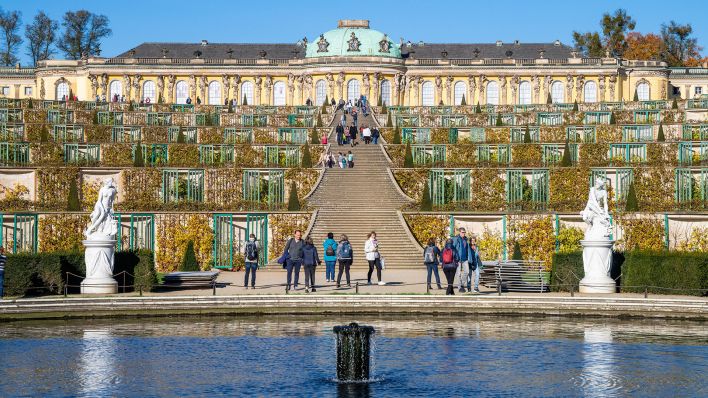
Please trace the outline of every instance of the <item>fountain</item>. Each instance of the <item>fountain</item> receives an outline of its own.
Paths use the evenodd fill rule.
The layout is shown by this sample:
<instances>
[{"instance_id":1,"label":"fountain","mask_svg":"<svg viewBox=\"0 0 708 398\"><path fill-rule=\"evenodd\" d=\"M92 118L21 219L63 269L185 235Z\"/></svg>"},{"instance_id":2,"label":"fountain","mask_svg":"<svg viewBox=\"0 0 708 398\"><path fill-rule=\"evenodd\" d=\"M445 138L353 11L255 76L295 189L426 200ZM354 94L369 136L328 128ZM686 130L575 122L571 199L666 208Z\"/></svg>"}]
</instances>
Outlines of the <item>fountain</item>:
<instances>
[{"instance_id":1,"label":"fountain","mask_svg":"<svg viewBox=\"0 0 708 398\"><path fill-rule=\"evenodd\" d=\"M337 337L337 379L341 382L346 382L367 381L370 377L370 340L371 336L375 331L373 327L369 326L361 326L356 323L351 323L347 326L335 326L333 330Z\"/></svg>"}]
</instances>

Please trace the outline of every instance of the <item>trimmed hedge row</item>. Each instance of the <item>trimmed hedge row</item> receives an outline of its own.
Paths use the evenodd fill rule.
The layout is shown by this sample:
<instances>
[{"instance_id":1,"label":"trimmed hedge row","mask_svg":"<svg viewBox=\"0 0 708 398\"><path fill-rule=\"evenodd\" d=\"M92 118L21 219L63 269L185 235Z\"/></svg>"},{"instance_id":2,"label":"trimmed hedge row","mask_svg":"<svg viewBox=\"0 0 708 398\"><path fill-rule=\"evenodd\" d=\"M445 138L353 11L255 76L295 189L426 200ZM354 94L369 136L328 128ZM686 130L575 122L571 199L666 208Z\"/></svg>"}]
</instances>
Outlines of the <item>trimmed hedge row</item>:
<instances>
[{"instance_id":1,"label":"trimmed hedge row","mask_svg":"<svg viewBox=\"0 0 708 398\"><path fill-rule=\"evenodd\" d=\"M708 254L696 252L657 251L631 251L624 253L614 253L611 277L615 279L621 276L617 283L622 292L644 292L645 286L649 292L656 294L679 294L699 296L708 295ZM551 276L552 291L569 291L571 286L556 286L559 285L573 285L574 290L578 291L578 278L582 278L584 274L581 251L569 253L556 253L553 257Z\"/></svg>"},{"instance_id":2,"label":"trimmed hedge row","mask_svg":"<svg viewBox=\"0 0 708 398\"><path fill-rule=\"evenodd\" d=\"M17 296L47 294L62 294L67 280L66 272L79 276L68 275L69 293L76 293L80 291L79 285L85 274L85 265L83 253L56 253L21 254L9 255L5 268L5 296ZM152 251L124 251L115 253L115 260L114 275L124 271L132 275L125 275L125 285L134 287L125 290L137 290L150 291L157 282ZM117 277L119 285L123 285L123 276Z\"/></svg>"}]
</instances>

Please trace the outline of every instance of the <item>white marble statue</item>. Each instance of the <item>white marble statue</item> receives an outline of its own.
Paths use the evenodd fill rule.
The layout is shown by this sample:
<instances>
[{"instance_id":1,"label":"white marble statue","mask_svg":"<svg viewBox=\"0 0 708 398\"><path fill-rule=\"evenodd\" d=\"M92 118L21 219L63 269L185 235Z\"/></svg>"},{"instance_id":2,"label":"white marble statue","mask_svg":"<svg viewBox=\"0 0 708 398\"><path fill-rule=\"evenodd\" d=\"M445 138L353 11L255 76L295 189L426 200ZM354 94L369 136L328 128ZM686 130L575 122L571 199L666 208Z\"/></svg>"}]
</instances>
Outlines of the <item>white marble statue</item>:
<instances>
[{"instance_id":1,"label":"white marble statue","mask_svg":"<svg viewBox=\"0 0 708 398\"><path fill-rule=\"evenodd\" d=\"M89 226L84 232L86 239L82 242L86 248L85 253L86 277L81 284L81 293L91 293L108 294L117 292L117 283L113 277L115 244L115 238L119 227L113 215L113 206L117 193L113 178L106 179L98 193L98 197L90 218Z\"/></svg>"},{"instance_id":2,"label":"white marble statue","mask_svg":"<svg viewBox=\"0 0 708 398\"><path fill-rule=\"evenodd\" d=\"M605 188L605 180L601 177L597 177L594 186L590 188L587 204L585 208L580 214L585 222L589 224L589 228L585 231L585 240L609 239L610 233L610 218L608 210L607 190Z\"/></svg>"},{"instance_id":3,"label":"white marble statue","mask_svg":"<svg viewBox=\"0 0 708 398\"><path fill-rule=\"evenodd\" d=\"M609 276L612 263L612 248L614 241L610 240L611 224L608 209L608 196L605 187L605 179L597 176L594 186L590 190L586 207L580 214L585 222L589 225L585 233L584 239L580 242L583 247L583 259L584 277L580 282L580 293L615 293L615 282Z\"/></svg>"}]
</instances>

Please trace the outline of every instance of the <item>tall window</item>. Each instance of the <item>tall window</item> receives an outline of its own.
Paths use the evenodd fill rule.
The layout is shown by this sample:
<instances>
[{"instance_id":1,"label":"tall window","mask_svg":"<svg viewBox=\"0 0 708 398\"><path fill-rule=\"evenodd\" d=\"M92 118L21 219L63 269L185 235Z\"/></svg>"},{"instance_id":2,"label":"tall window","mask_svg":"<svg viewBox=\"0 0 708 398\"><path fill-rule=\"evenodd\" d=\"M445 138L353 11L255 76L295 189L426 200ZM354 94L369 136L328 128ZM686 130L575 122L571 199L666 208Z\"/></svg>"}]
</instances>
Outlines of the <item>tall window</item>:
<instances>
[{"instance_id":1,"label":"tall window","mask_svg":"<svg viewBox=\"0 0 708 398\"><path fill-rule=\"evenodd\" d=\"M213 105L222 105L221 96L221 84L216 81L211 81L208 86L208 104Z\"/></svg>"},{"instance_id":2,"label":"tall window","mask_svg":"<svg viewBox=\"0 0 708 398\"><path fill-rule=\"evenodd\" d=\"M486 94L487 104L494 105L499 105L499 86L498 82L494 81L490 81L487 85Z\"/></svg>"},{"instance_id":3,"label":"tall window","mask_svg":"<svg viewBox=\"0 0 708 398\"><path fill-rule=\"evenodd\" d=\"M245 97L247 105L254 105L253 99L254 95L254 85L251 81L247 81L242 84L242 88L241 97L239 100L241 100L243 105L243 100Z\"/></svg>"},{"instance_id":4,"label":"tall window","mask_svg":"<svg viewBox=\"0 0 708 398\"><path fill-rule=\"evenodd\" d=\"M526 81L522 81L519 85L519 99L518 103L521 105L531 104L532 100L531 90L531 86L530 82Z\"/></svg>"},{"instance_id":5,"label":"tall window","mask_svg":"<svg viewBox=\"0 0 708 398\"><path fill-rule=\"evenodd\" d=\"M285 106L286 102L285 83L281 81L279 81L274 84L273 89L273 105L278 106Z\"/></svg>"},{"instance_id":6,"label":"tall window","mask_svg":"<svg viewBox=\"0 0 708 398\"><path fill-rule=\"evenodd\" d=\"M143 85L143 100L147 102L149 100L150 103L156 103L156 86L154 81L148 80Z\"/></svg>"},{"instance_id":7,"label":"tall window","mask_svg":"<svg viewBox=\"0 0 708 398\"><path fill-rule=\"evenodd\" d=\"M555 81L552 83L551 90L552 102L555 103L562 103L565 101L564 94L564 86L562 82L560 81Z\"/></svg>"},{"instance_id":8,"label":"tall window","mask_svg":"<svg viewBox=\"0 0 708 398\"><path fill-rule=\"evenodd\" d=\"M461 105L463 96L465 96L465 92L467 91L467 87L465 83L461 81L459 81L455 83L454 88L454 105ZM466 98L465 97L465 101L468 105L470 103L470 99Z\"/></svg>"},{"instance_id":9,"label":"tall window","mask_svg":"<svg viewBox=\"0 0 708 398\"><path fill-rule=\"evenodd\" d=\"M381 83L380 91L381 95L381 104L378 105L383 105L385 102L386 106L391 104L391 84L389 80L383 80Z\"/></svg>"},{"instance_id":10,"label":"tall window","mask_svg":"<svg viewBox=\"0 0 708 398\"><path fill-rule=\"evenodd\" d=\"M433 83L429 81L425 81L422 85L422 106L434 106L434 94Z\"/></svg>"},{"instance_id":11,"label":"tall window","mask_svg":"<svg viewBox=\"0 0 708 398\"><path fill-rule=\"evenodd\" d=\"M592 103L597 102L597 86L595 82L593 81L589 81L585 83L584 90L584 102L587 103Z\"/></svg>"},{"instance_id":12,"label":"tall window","mask_svg":"<svg viewBox=\"0 0 708 398\"><path fill-rule=\"evenodd\" d=\"M109 101L113 101L113 100L117 94L119 99L122 94L122 84L120 80L114 80L110 82L109 89L110 98Z\"/></svg>"},{"instance_id":13,"label":"tall window","mask_svg":"<svg viewBox=\"0 0 708 398\"><path fill-rule=\"evenodd\" d=\"M68 83L64 82L62 82L57 85L56 92L56 99L59 100L63 100L69 96L69 87Z\"/></svg>"},{"instance_id":14,"label":"tall window","mask_svg":"<svg viewBox=\"0 0 708 398\"><path fill-rule=\"evenodd\" d=\"M315 95L316 93L315 101L315 105L321 106L324 102L327 96L326 91L326 84L325 80L321 79L316 82L315 89Z\"/></svg>"},{"instance_id":15,"label":"tall window","mask_svg":"<svg viewBox=\"0 0 708 398\"><path fill-rule=\"evenodd\" d=\"M175 98L175 102L178 104L185 104L188 97L188 84L184 81L179 81L176 83L175 90L176 93Z\"/></svg>"},{"instance_id":16,"label":"tall window","mask_svg":"<svg viewBox=\"0 0 708 398\"><path fill-rule=\"evenodd\" d=\"M349 100L356 101L360 96L360 90L359 81L356 79L351 79L347 84L347 99Z\"/></svg>"},{"instance_id":17,"label":"tall window","mask_svg":"<svg viewBox=\"0 0 708 398\"><path fill-rule=\"evenodd\" d=\"M650 100L650 88L648 83L642 83L638 84L636 88L639 101L646 101Z\"/></svg>"}]
</instances>

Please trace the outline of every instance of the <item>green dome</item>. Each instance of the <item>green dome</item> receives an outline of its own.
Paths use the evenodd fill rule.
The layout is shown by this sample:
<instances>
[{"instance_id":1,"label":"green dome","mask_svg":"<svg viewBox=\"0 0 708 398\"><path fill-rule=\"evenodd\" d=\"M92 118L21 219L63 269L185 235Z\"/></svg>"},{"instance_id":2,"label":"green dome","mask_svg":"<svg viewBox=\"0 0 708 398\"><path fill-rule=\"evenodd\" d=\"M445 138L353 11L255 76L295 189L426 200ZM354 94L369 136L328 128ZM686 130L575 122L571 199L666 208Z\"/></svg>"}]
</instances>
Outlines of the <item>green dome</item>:
<instances>
[{"instance_id":1,"label":"green dome","mask_svg":"<svg viewBox=\"0 0 708 398\"><path fill-rule=\"evenodd\" d=\"M307 44L306 53L306 58L327 57L375 56L401 58L400 46L394 43L382 32L368 28L368 21L340 21L338 28L326 32Z\"/></svg>"}]
</instances>

